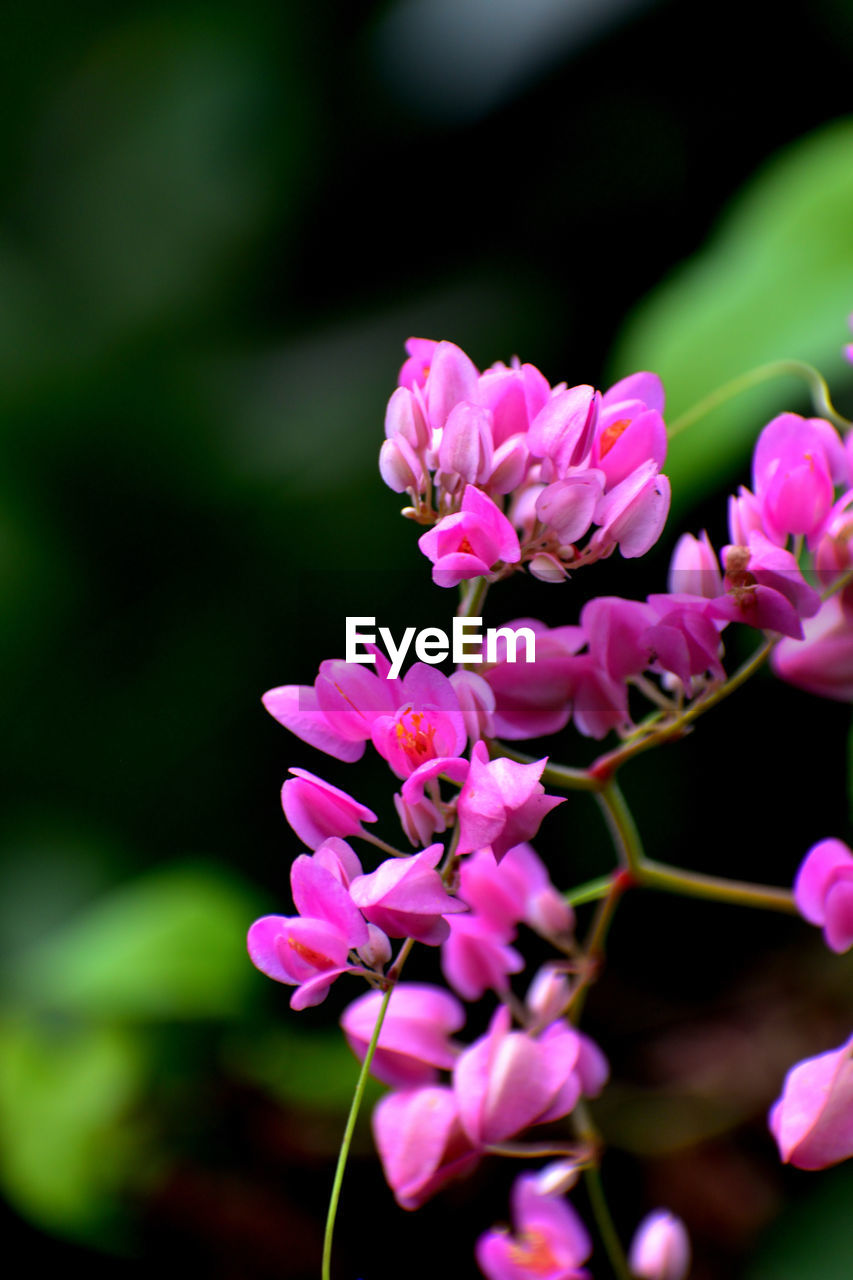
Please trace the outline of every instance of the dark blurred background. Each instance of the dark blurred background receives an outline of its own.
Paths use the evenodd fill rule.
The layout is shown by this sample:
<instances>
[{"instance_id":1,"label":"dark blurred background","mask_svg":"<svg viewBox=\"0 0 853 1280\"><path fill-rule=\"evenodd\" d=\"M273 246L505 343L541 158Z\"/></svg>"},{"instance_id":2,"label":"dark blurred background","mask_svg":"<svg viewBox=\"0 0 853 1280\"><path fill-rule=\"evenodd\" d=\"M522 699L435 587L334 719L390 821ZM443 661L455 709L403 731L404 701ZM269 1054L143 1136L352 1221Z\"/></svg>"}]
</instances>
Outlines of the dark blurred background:
<instances>
[{"instance_id":1,"label":"dark blurred background","mask_svg":"<svg viewBox=\"0 0 853 1280\"><path fill-rule=\"evenodd\" d=\"M331 1171L356 1070L334 1023L351 990L302 1015L247 963L243 936L257 913L289 910L288 865L300 847L278 808L278 788L290 764L315 770L378 810L384 835L395 840L388 771L373 760L349 769L301 745L261 711L260 693L277 683L310 682L322 657L342 655L344 616L375 613L386 626L444 624L451 611L375 469L385 406L409 335L455 339L482 366L519 354L557 381L607 383L642 366L665 376L673 414L749 366L784 355L817 361L849 414L853 387L839 353L853 296L853 11L846 0L813 0L774 10L749 0L706 7L649 0L397 0L393 3L7 3L0 46L0 584L5 697L0 834L0 1181L6 1237L34 1269L81 1264L90 1276L176 1275L188 1266L223 1280L315 1277ZM782 1172L763 1120L790 1063L843 1041L853 1021L850 963L825 955L816 932L797 922L652 896L626 899L612 933L611 965L588 1005L588 1025L613 1061L615 1082L596 1112L612 1147L604 1177L624 1236L647 1209L664 1202L688 1219L697 1252L694 1278L849 1276L851 1175ZM651 854L699 868L786 884L810 843L827 834L848 837L847 708L813 701L762 677L680 746L635 762L624 779ZM745 477L750 442L771 412L807 408L797 384L783 381L744 398L679 438L670 455L676 507L660 548L641 562L612 562L562 589L516 581L492 595L489 622L528 612L571 623L588 593L661 590L676 533L705 526L723 541L725 487ZM491 1166L414 1216L398 1211L382 1181L364 1119L344 1190L335 1274L362 1280L473 1273L472 1240L505 1213L511 1170ZM611 856L595 806L580 795L549 820L541 845L563 887L608 869ZM541 746L571 763L589 759L589 745L570 734ZM433 959L418 958L411 975L433 976Z\"/></svg>"}]
</instances>

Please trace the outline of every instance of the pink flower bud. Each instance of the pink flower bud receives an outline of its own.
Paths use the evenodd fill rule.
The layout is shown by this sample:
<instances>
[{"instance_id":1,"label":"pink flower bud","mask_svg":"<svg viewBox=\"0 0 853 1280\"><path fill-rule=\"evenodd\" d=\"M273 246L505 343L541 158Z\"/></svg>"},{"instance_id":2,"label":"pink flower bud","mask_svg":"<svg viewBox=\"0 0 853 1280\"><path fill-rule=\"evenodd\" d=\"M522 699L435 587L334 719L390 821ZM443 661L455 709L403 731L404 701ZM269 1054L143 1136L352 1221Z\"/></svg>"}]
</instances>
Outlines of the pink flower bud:
<instances>
[{"instance_id":1,"label":"pink flower bud","mask_svg":"<svg viewBox=\"0 0 853 1280\"><path fill-rule=\"evenodd\" d=\"M853 629L838 597L834 596L823 602L817 614L804 622L804 639L785 638L775 646L771 655L771 665L776 675L790 683L811 693L845 702L853 702Z\"/></svg>"},{"instance_id":2,"label":"pink flower bud","mask_svg":"<svg viewBox=\"0 0 853 1280\"><path fill-rule=\"evenodd\" d=\"M380 448L379 465L380 474L385 484L393 491L399 493L408 492L416 496L424 491L426 483L425 474L420 461L412 448L401 435L393 439L387 439Z\"/></svg>"},{"instance_id":3,"label":"pink flower bud","mask_svg":"<svg viewBox=\"0 0 853 1280\"><path fill-rule=\"evenodd\" d=\"M430 369L423 388L427 409L428 420L433 430L442 428L454 407L464 401L476 403L478 389L478 371L467 355L457 345L443 340L437 344L432 353Z\"/></svg>"},{"instance_id":4,"label":"pink flower bud","mask_svg":"<svg viewBox=\"0 0 853 1280\"><path fill-rule=\"evenodd\" d=\"M799 869L794 886L794 896L798 910L809 922L823 927L825 940L830 948L838 954L846 952L853 944L853 852L840 840L831 838L820 841L810 849Z\"/></svg>"},{"instance_id":5,"label":"pink flower bud","mask_svg":"<svg viewBox=\"0 0 853 1280\"><path fill-rule=\"evenodd\" d=\"M497 367L486 371L479 377L479 402L491 409L493 416L493 437L496 446L502 446L510 437L526 436L531 422L551 398L551 388L542 373L533 365L525 364L518 368Z\"/></svg>"},{"instance_id":6,"label":"pink flower bud","mask_svg":"<svg viewBox=\"0 0 853 1280\"><path fill-rule=\"evenodd\" d=\"M457 405L451 410L444 427L438 453L439 463L443 471L456 474L467 483L484 484L490 476L493 454L491 413L480 406L464 402Z\"/></svg>"},{"instance_id":7,"label":"pink flower bud","mask_svg":"<svg viewBox=\"0 0 853 1280\"><path fill-rule=\"evenodd\" d=\"M281 795L282 806L288 823L309 848L316 849L327 837L364 834L362 822L376 822L378 817L369 809L344 792L304 769L293 768L288 771L296 776L283 784Z\"/></svg>"},{"instance_id":8,"label":"pink flower bud","mask_svg":"<svg viewBox=\"0 0 853 1280\"><path fill-rule=\"evenodd\" d=\"M568 1003L571 993L571 983L566 973L561 971L552 965L544 965L536 974L528 990L525 1002L526 1006L535 1017L538 1024L544 1025L555 1020L562 1015Z\"/></svg>"},{"instance_id":9,"label":"pink flower bud","mask_svg":"<svg viewBox=\"0 0 853 1280\"><path fill-rule=\"evenodd\" d=\"M357 949L358 956L367 967L382 970L391 958L392 951L390 942L386 934L374 924L368 922L368 942Z\"/></svg>"},{"instance_id":10,"label":"pink flower bud","mask_svg":"<svg viewBox=\"0 0 853 1280\"><path fill-rule=\"evenodd\" d=\"M539 495L536 502L536 511L539 518L544 524L554 530L561 543L570 544L580 539L590 528L595 510L604 490L604 473L595 469L574 472L546 487Z\"/></svg>"},{"instance_id":11,"label":"pink flower bud","mask_svg":"<svg viewBox=\"0 0 853 1280\"><path fill-rule=\"evenodd\" d=\"M549 583L560 583L566 580L568 573L561 561L553 554L539 552L527 562L528 571L538 580Z\"/></svg>"},{"instance_id":12,"label":"pink flower bud","mask_svg":"<svg viewBox=\"0 0 853 1280\"><path fill-rule=\"evenodd\" d=\"M528 464L529 452L525 437L521 435L513 435L495 449L492 461L492 468L488 478L487 486L493 493L506 494L518 488L522 481Z\"/></svg>"},{"instance_id":13,"label":"pink flower bud","mask_svg":"<svg viewBox=\"0 0 853 1280\"><path fill-rule=\"evenodd\" d=\"M853 1037L839 1048L798 1063L787 1073L781 1096L771 1109L768 1119L770 1129L777 1142L782 1161L807 1170L825 1168L853 1156Z\"/></svg>"},{"instance_id":14,"label":"pink flower bud","mask_svg":"<svg viewBox=\"0 0 853 1280\"><path fill-rule=\"evenodd\" d=\"M428 447L431 441L431 433L427 424L419 396L404 387L398 387L389 400L385 418L385 429L386 441L401 440L408 444L413 452L418 454Z\"/></svg>"},{"instance_id":15,"label":"pink flower bud","mask_svg":"<svg viewBox=\"0 0 853 1280\"><path fill-rule=\"evenodd\" d=\"M703 530L699 539L688 533L683 535L677 542L671 559L668 577L668 592L681 593L712 599L722 594L724 589L718 559L711 545L707 532Z\"/></svg>"},{"instance_id":16,"label":"pink flower bud","mask_svg":"<svg viewBox=\"0 0 853 1280\"><path fill-rule=\"evenodd\" d=\"M528 444L531 453L535 458L548 459L556 476L561 478L570 466L582 466L589 455L598 418L600 394L586 384L556 392L531 423L528 435Z\"/></svg>"},{"instance_id":17,"label":"pink flower bud","mask_svg":"<svg viewBox=\"0 0 853 1280\"><path fill-rule=\"evenodd\" d=\"M644 1280L684 1280L688 1273L691 1252L688 1234L682 1221L670 1212L662 1209L649 1214L640 1224L630 1247L629 1264L633 1273Z\"/></svg>"}]
</instances>

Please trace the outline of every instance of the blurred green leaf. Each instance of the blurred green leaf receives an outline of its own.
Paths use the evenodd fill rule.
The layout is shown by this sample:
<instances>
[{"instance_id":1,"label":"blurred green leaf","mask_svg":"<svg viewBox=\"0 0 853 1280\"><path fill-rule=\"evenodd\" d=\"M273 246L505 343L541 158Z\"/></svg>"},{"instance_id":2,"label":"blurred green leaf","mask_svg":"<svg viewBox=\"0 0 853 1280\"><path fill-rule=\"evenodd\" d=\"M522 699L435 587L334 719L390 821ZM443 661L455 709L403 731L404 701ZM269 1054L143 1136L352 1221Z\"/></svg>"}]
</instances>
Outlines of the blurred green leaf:
<instances>
[{"instance_id":1,"label":"blurred green leaf","mask_svg":"<svg viewBox=\"0 0 853 1280\"><path fill-rule=\"evenodd\" d=\"M618 376L642 367L661 374L667 390L667 417L671 422L715 388L755 366L778 359L801 359L819 366L831 385L850 373L840 356L853 294L853 119L844 119L804 139L774 158L741 192L707 247L645 300L630 318L617 347L613 373ZM674 503L681 506L711 490L745 458L762 424L776 412L806 404L801 384L785 379L764 385L718 409L674 439L665 469L672 479Z\"/></svg>"},{"instance_id":2,"label":"blurred green leaf","mask_svg":"<svg viewBox=\"0 0 853 1280\"><path fill-rule=\"evenodd\" d=\"M100 1240L117 1210L116 1194L139 1157L141 1131L129 1112L139 1093L144 1070L143 1052L132 1032L108 1028L58 1026L12 1017L0 1020L0 1180L11 1203L24 1215L55 1230L78 1236L96 1234Z\"/></svg>"},{"instance_id":3,"label":"blurred green leaf","mask_svg":"<svg viewBox=\"0 0 853 1280\"><path fill-rule=\"evenodd\" d=\"M13 992L36 1007L84 1017L131 1019L218 1018L235 1016L245 1009L255 975L244 949L247 927L260 911L253 894L239 880L200 865L170 867L120 887L22 956L13 970Z\"/></svg>"},{"instance_id":4,"label":"blurred green leaf","mask_svg":"<svg viewBox=\"0 0 853 1280\"><path fill-rule=\"evenodd\" d=\"M808 1194L790 1204L783 1218L771 1229L744 1273L744 1280L804 1280L808 1276L822 1280L849 1280L853 1254L853 1214L849 1211L853 1194L853 1172L846 1168L829 1174L801 1174L804 1185L815 1181Z\"/></svg>"},{"instance_id":5,"label":"blurred green leaf","mask_svg":"<svg viewBox=\"0 0 853 1280\"><path fill-rule=\"evenodd\" d=\"M340 1031L305 1031L288 1026L283 1029L263 1032L230 1045L230 1055L237 1069L284 1103L332 1113L345 1113L351 1104L360 1066ZM362 1114L368 1114L371 1106L385 1091L385 1087L371 1077L368 1083Z\"/></svg>"}]
</instances>

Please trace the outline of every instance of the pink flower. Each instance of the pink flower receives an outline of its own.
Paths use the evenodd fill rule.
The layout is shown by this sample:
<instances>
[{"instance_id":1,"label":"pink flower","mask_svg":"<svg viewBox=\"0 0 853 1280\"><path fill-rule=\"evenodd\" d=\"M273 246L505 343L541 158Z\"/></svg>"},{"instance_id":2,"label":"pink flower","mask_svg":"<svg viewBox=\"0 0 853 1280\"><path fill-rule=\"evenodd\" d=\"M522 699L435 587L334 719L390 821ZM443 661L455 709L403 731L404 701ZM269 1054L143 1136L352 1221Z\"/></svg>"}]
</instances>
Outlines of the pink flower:
<instances>
[{"instance_id":1,"label":"pink flower","mask_svg":"<svg viewBox=\"0 0 853 1280\"><path fill-rule=\"evenodd\" d=\"M487 370L479 378L478 401L491 410L493 418L493 438L495 446L499 448L512 438L527 435L531 422L551 398L551 389L546 379L536 367L530 364L523 364L516 369L500 365Z\"/></svg>"},{"instance_id":2,"label":"pink flower","mask_svg":"<svg viewBox=\"0 0 853 1280\"><path fill-rule=\"evenodd\" d=\"M777 1142L782 1161L806 1170L826 1168L853 1155L853 1037L839 1048L798 1063L787 1073L781 1096L771 1109L768 1120L770 1129Z\"/></svg>"},{"instance_id":3,"label":"pink flower","mask_svg":"<svg viewBox=\"0 0 853 1280\"><path fill-rule=\"evenodd\" d=\"M799 869L794 883L794 895L797 908L807 921L823 927L825 940L832 950L840 954L846 952L853 944L853 852L841 840L830 838L819 842L810 849Z\"/></svg>"},{"instance_id":4,"label":"pink flower","mask_svg":"<svg viewBox=\"0 0 853 1280\"><path fill-rule=\"evenodd\" d=\"M646 604L617 597L602 597L590 600L581 610L580 623L588 640L590 656L617 683L641 672L649 665L653 648L645 635L657 620L653 610Z\"/></svg>"},{"instance_id":5,"label":"pink flower","mask_svg":"<svg viewBox=\"0 0 853 1280\"><path fill-rule=\"evenodd\" d=\"M509 521L490 498L472 485L468 483L461 504L461 510L440 520L418 540L420 548L433 564L432 578L437 586L452 587L464 580L487 575L500 562L511 564L518 563L521 555L517 534Z\"/></svg>"},{"instance_id":6,"label":"pink flower","mask_svg":"<svg viewBox=\"0 0 853 1280\"><path fill-rule=\"evenodd\" d=\"M483 676L495 695L494 730L498 736L511 740L542 736L559 731L568 723L571 715L572 663L568 660L584 646L585 638L583 630L576 626L550 628L536 619L521 618L508 623L500 630L515 630L526 626L536 634L535 662L528 662L525 648L523 661L508 663L506 642L502 636L498 637L498 662L482 669Z\"/></svg>"},{"instance_id":7,"label":"pink flower","mask_svg":"<svg viewBox=\"0 0 853 1280\"><path fill-rule=\"evenodd\" d=\"M411 937L430 945L439 945L450 931L444 915L467 910L466 905L448 894L439 875L434 869L443 854L443 846L435 844L410 857L388 859L373 873L356 878L350 886L350 897L366 918L392 937Z\"/></svg>"},{"instance_id":8,"label":"pink flower","mask_svg":"<svg viewBox=\"0 0 853 1280\"><path fill-rule=\"evenodd\" d=\"M599 557L609 555L618 545L623 558L637 558L649 550L658 539L663 529L670 508L671 492L668 478L659 472L657 464L652 458L637 467L603 496L596 508L594 520L600 527L591 538L590 547Z\"/></svg>"},{"instance_id":9,"label":"pink flower","mask_svg":"<svg viewBox=\"0 0 853 1280\"><path fill-rule=\"evenodd\" d=\"M582 466L589 455L597 422L601 397L590 385L580 385L570 388L556 391L531 423L527 439L530 452L534 457L547 460L542 479L548 480L564 477L570 467Z\"/></svg>"},{"instance_id":10,"label":"pink flower","mask_svg":"<svg viewBox=\"0 0 853 1280\"><path fill-rule=\"evenodd\" d=\"M489 920L474 914L454 915L448 922L451 931L442 946L441 957L442 971L449 985L466 1001L478 1001L488 989L502 995L509 991L509 975L524 969L524 957L507 943L512 935Z\"/></svg>"},{"instance_id":11,"label":"pink flower","mask_svg":"<svg viewBox=\"0 0 853 1280\"><path fill-rule=\"evenodd\" d=\"M439 757L420 766L406 779L400 793L394 795L394 803L402 826L412 845L427 845L435 832L443 832L447 827L440 800L439 775L443 775L452 782L461 783L467 775L470 763L461 757L449 758Z\"/></svg>"},{"instance_id":12,"label":"pink flower","mask_svg":"<svg viewBox=\"0 0 853 1280\"><path fill-rule=\"evenodd\" d=\"M399 983L392 992L371 1066L373 1076L397 1089L434 1083L438 1077L438 1069L451 1069L458 1053L448 1038L465 1024L465 1010L450 993L425 984ZM363 1061L374 1030L383 995L380 991L370 991L347 1006L340 1021L349 1044L359 1060Z\"/></svg>"},{"instance_id":13,"label":"pink flower","mask_svg":"<svg viewBox=\"0 0 853 1280\"><path fill-rule=\"evenodd\" d=\"M408 339L404 345L409 358L403 363L398 376L399 386L407 388L422 387L425 383L430 371L431 364L438 341L413 337Z\"/></svg>"},{"instance_id":14,"label":"pink flower","mask_svg":"<svg viewBox=\"0 0 853 1280\"><path fill-rule=\"evenodd\" d=\"M291 918L274 915L263 917L251 926L248 936L249 955L256 967L276 981L299 987L291 999L291 1007L297 1010L323 1001L334 978L353 968L348 962L349 950L365 947L371 942L368 927L343 884L344 864L331 848L332 867L325 865L321 850L313 858L303 854L295 860L291 869L291 887L299 917Z\"/></svg>"},{"instance_id":15,"label":"pink flower","mask_svg":"<svg viewBox=\"0 0 853 1280\"><path fill-rule=\"evenodd\" d=\"M428 762L457 757L467 744L465 722L454 687L448 677L427 664L415 663L397 685L393 696L394 706L390 713L376 715L371 725L371 735L375 747L399 778L407 778Z\"/></svg>"},{"instance_id":16,"label":"pink flower","mask_svg":"<svg viewBox=\"0 0 853 1280\"><path fill-rule=\"evenodd\" d=\"M668 589L670 593L685 594L712 599L724 593L724 588L719 563L706 531L703 530L699 539L688 533L681 536L676 545L671 558L668 579Z\"/></svg>"},{"instance_id":17,"label":"pink flower","mask_svg":"<svg viewBox=\"0 0 853 1280\"><path fill-rule=\"evenodd\" d=\"M766 531L775 542L783 543L789 534L804 534L812 546L821 533L833 503L834 480L845 483L849 476L843 445L831 425L820 419L805 419L793 413L785 413L773 419L763 430L756 444L753 459L753 485Z\"/></svg>"},{"instance_id":18,"label":"pink flower","mask_svg":"<svg viewBox=\"0 0 853 1280\"><path fill-rule=\"evenodd\" d=\"M530 844L523 843L509 850L498 865L490 849L481 849L463 861L460 871L459 895L476 914L503 930L514 931L516 925L523 921L546 937L569 933L573 923L573 914L551 882L546 868Z\"/></svg>"},{"instance_id":19,"label":"pink flower","mask_svg":"<svg viewBox=\"0 0 853 1280\"><path fill-rule=\"evenodd\" d=\"M374 822L378 819L373 812L344 792L306 770L292 767L289 771L294 777L283 784L281 796L283 810L291 827L310 849L315 849L328 837L364 834L363 821Z\"/></svg>"},{"instance_id":20,"label":"pink flower","mask_svg":"<svg viewBox=\"0 0 853 1280\"><path fill-rule=\"evenodd\" d=\"M479 1267L488 1280L585 1280L590 1274L580 1266L592 1252L592 1242L579 1216L564 1199L543 1193L541 1177L535 1174L523 1174L515 1180L511 1199L514 1235L503 1229L492 1229L479 1238L476 1247L476 1256Z\"/></svg>"},{"instance_id":21,"label":"pink flower","mask_svg":"<svg viewBox=\"0 0 853 1280\"><path fill-rule=\"evenodd\" d=\"M490 846L497 862L511 848L534 836L547 813L564 801L562 797L547 796L539 780L548 758L529 765L520 764L503 757L490 761L485 742L479 741L472 749L470 770L457 802L460 831L459 854Z\"/></svg>"},{"instance_id":22,"label":"pink flower","mask_svg":"<svg viewBox=\"0 0 853 1280\"><path fill-rule=\"evenodd\" d=\"M604 492L605 475L601 470L588 469L572 471L563 478L548 485L539 493L535 504L536 514L543 524L555 532L561 544L567 545L578 541L590 529L594 514Z\"/></svg>"},{"instance_id":23,"label":"pink flower","mask_svg":"<svg viewBox=\"0 0 853 1280\"><path fill-rule=\"evenodd\" d=\"M837 595L825 600L816 615L804 623L804 639L785 638L775 646L770 659L773 670L782 679L811 693L845 702L853 702L853 628Z\"/></svg>"},{"instance_id":24,"label":"pink flower","mask_svg":"<svg viewBox=\"0 0 853 1280\"><path fill-rule=\"evenodd\" d=\"M689 1238L683 1221L668 1211L661 1209L648 1214L639 1225L632 1242L629 1254L629 1264L633 1273L644 1280L684 1280L688 1273L691 1255Z\"/></svg>"},{"instance_id":25,"label":"pink flower","mask_svg":"<svg viewBox=\"0 0 853 1280\"><path fill-rule=\"evenodd\" d=\"M438 1085L390 1093L376 1105L372 1118L374 1137L386 1178L399 1205L405 1209L417 1209L449 1181L471 1170L479 1162L480 1154L472 1145L461 1126L455 1097L450 1087Z\"/></svg>"},{"instance_id":26,"label":"pink flower","mask_svg":"<svg viewBox=\"0 0 853 1280\"><path fill-rule=\"evenodd\" d=\"M511 1032L509 1011L503 1005L495 1013L488 1032L461 1054L454 1067L453 1086L462 1125L470 1141L478 1147L498 1144L532 1125L560 1118L572 1111L580 1095L580 1084L576 1071L580 1047L578 1034L561 1023L552 1024L537 1039L522 1031Z\"/></svg>"},{"instance_id":27,"label":"pink flower","mask_svg":"<svg viewBox=\"0 0 853 1280\"><path fill-rule=\"evenodd\" d=\"M478 405L463 402L456 405L447 417L438 451L439 465L444 476L455 476L459 486L466 483L483 485L488 481L491 473L493 456L492 427L492 416L490 411ZM446 491L458 485L448 485L446 477L442 485Z\"/></svg>"},{"instance_id":28,"label":"pink flower","mask_svg":"<svg viewBox=\"0 0 853 1280\"><path fill-rule=\"evenodd\" d=\"M592 465L602 469L606 476L607 488L612 488L651 458L660 470L665 459L667 448L666 428L662 417L663 389L659 379L654 374L638 374L611 387L603 398L592 454Z\"/></svg>"},{"instance_id":29,"label":"pink flower","mask_svg":"<svg viewBox=\"0 0 853 1280\"><path fill-rule=\"evenodd\" d=\"M584 736L601 739L613 728L627 728L630 723L628 704L627 687L624 681L614 681L590 653L586 653L571 659L570 683L571 711L575 726Z\"/></svg>"}]
</instances>

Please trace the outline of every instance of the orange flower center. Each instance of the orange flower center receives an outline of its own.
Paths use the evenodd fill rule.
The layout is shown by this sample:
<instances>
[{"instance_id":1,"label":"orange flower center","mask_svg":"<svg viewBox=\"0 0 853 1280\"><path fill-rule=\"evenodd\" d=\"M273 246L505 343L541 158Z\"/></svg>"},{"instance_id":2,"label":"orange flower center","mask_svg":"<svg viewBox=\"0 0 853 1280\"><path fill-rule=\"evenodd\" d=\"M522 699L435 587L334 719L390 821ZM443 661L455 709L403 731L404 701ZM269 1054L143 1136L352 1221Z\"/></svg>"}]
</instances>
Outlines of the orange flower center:
<instances>
[{"instance_id":1,"label":"orange flower center","mask_svg":"<svg viewBox=\"0 0 853 1280\"><path fill-rule=\"evenodd\" d=\"M508 1250L511 1260L520 1267L535 1275L546 1276L558 1266L558 1262L544 1234L540 1230L534 1229L523 1233L510 1245Z\"/></svg>"},{"instance_id":2,"label":"orange flower center","mask_svg":"<svg viewBox=\"0 0 853 1280\"><path fill-rule=\"evenodd\" d=\"M436 753L434 744L435 726L429 723L423 713L408 709L401 714L395 728L400 747L412 763L416 766L436 757Z\"/></svg>"},{"instance_id":3,"label":"orange flower center","mask_svg":"<svg viewBox=\"0 0 853 1280\"><path fill-rule=\"evenodd\" d=\"M609 451L631 423L631 419L622 419L610 424L601 434L599 448L599 455L602 459Z\"/></svg>"}]
</instances>

